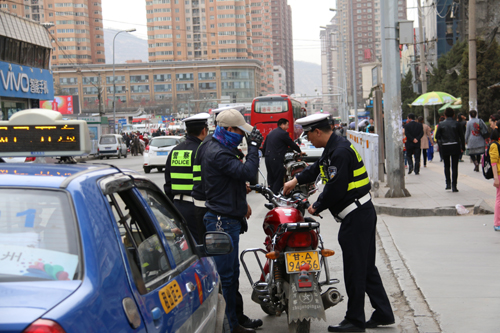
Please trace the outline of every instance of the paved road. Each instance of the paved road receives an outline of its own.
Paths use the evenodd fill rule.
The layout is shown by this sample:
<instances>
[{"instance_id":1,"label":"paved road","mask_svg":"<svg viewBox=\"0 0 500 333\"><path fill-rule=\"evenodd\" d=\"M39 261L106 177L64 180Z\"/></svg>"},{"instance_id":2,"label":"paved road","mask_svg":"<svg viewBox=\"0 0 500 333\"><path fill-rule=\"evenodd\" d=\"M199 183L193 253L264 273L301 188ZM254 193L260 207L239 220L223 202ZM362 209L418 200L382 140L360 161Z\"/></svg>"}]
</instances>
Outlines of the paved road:
<instances>
[{"instance_id":1,"label":"paved road","mask_svg":"<svg viewBox=\"0 0 500 333\"><path fill-rule=\"evenodd\" d=\"M377 263L396 315L397 321L395 326L366 331L381 332L417 332L414 322L413 313L408 307L393 273L388 265L389 262L379 240ZM263 332L283 333L287 332L286 314L280 317L267 316L261 309L259 305L251 302L251 288L246 275L241 267L240 282L240 290L244 298L245 313L252 318L261 318L264 322L264 326L258 331ZM248 201L254 211L249 221L249 232L242 235L240 243L240 251L247 248L262 247L265 237L262 227L262 222L268 210L264 206L265 200L261 195L252 192L248 196ZM337 286L343 295L345 295L342 266L341 251L337 241L337 236L339 225L328 212L324 212L321 222L321 231L326 247L335 250L336 254L329 258L330 271L331 277L339 278L341 283ZM162 188L164 181L163 174L154 170L149 174L145 174L142 169L142 156L130 156L126 159L116 159L89 161L87 163L109 163L121 168L132 169L146 176ZM337 324L343 319L348 302L346 300L335 307L327 310L327 322L313 321L311 332L326 332L328 325ZM257 263L249 259L249 267L253 278L257 279L260 274ZM371 314L371 307L367 299L365 312L368 318ZM261 166L265 168L262 161Z\"/></svg>"}]
</instances>

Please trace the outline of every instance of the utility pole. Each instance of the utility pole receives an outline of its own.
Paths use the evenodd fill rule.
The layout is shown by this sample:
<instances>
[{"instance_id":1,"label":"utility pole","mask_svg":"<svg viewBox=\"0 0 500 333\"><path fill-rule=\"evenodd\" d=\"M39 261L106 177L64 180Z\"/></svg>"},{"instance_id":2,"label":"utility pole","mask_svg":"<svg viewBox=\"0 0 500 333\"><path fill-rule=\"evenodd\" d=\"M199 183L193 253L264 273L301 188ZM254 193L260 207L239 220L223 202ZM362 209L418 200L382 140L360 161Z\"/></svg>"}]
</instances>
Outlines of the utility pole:
<instances>
[{"instance_id":1,"label":"utility pole","mask_svg":"<svg viewBox=\"0 0 500 333\"><path fill-rule=\"evenodd\" d=\"M352 50L351 54L352 62L352 75L353 83L352 81L353 89L353 96L355 123L355 131L359 130L358 129L358 122L357 99L357 89L356 66L355 58L354 25L354 19L353 21L354 13L353 15L354 9L354 1L349 1L350 5L350 19L351 41L351 46ZM380 1L383 2L385 1Z\"/></svg>"},{"instance_id":2,"label":"utility pole","mask_svg":"<svg viewBox=\"0 0 500 333\"><path fill-rule=\"evenodd\" d=\"M469 110L477 110L477 90L476 55L476 0L469 0L469 12L468 10L469 17Z\"/></svg>"},{"instance_id":3,"label":"utility pole","mask_svg":"<svg viewBox=\"0 0 500 333\"><path fill-rule=\"evenodd\" d=\"M426 65L426 60L424 43L423 22L423 18L421 4L421 0L417 0L418 6L418 10L419 32L420 54L420 72L421 76L422 94L427 93L427 86L426 69L425 71ZM429 115L429 111L427 106L424 106L424 120L427 124L427 119Z\"/></svg>"},{"instance_id":4,"label":"utility pole","mask_svg":"<svg viewBox=\"0 0 500 333\"><path fill-rule=\"evenodd\" d=\"M383 75L383 79L385 86L384 107L385 123L386 127L385 136L387 164L387 174L389 189L385 196L388 197L402 197L411 196L405 187L405 182L404 178L405 174L403 154L402 116L401 101L401 79L399 49L399 44L396 32L397 32L398 8L397 0L380 1L381 7L381 23L382 29L381 38L383 45L382 49Z\"/></svg>"}]
</instances>

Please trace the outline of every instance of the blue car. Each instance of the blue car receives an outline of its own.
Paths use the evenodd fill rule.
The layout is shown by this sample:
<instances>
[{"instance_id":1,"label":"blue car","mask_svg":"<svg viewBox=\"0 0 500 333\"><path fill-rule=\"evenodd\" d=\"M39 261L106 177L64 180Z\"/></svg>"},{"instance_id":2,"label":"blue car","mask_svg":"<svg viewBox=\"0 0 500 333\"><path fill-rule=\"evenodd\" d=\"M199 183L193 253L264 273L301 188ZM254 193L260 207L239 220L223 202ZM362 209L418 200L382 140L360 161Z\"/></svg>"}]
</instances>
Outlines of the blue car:
<instances>
[{"instance_id":1,"label":"blue car","mask_svg":"<svg viewBox=\"0 0 500 333\"><path fill-rule=\"evenodd\" d=\"M224 302L214 261L208 255L225 254L233 250L228 234L214 232L205 234L205 245L196 245L179 213L158 187L145 177L110 166L86 164L46 164L0 163L0 332L220 332L229 327L224 324Z\"/></svg>"}]
</instances>

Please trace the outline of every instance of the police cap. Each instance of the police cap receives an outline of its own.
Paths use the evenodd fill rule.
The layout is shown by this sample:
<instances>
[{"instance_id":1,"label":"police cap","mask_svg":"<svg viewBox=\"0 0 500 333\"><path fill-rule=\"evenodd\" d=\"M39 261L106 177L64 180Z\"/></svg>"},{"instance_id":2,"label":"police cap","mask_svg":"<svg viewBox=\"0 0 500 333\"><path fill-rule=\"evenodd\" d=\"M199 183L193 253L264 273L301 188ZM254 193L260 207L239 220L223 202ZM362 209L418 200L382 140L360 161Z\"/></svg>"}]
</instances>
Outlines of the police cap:
<instances>
[{"instance_id":1,"label":"police cap","mask_svg":"<svg viewBox=\"0 0 500 333\"><path fill-rule=\"evenodd\" d=\"M204 112L205 113L200 113L182 120L185 123L186 127L199 127L208 126L208 120L211 116L209 114Z\"/></svg>"},{"instance_id":2,"label":"police cap","mask_svg":"<svg viewBox=\"0 0 500 333\"><path fill-rule=\"evenodd\" d=\"M303 129L305 134L307 134L307 132L311 131L317 128L322 128L329 127L329 114L315 114L296 120L296 123L302 126Z\"/></svg>"}]
</instances>

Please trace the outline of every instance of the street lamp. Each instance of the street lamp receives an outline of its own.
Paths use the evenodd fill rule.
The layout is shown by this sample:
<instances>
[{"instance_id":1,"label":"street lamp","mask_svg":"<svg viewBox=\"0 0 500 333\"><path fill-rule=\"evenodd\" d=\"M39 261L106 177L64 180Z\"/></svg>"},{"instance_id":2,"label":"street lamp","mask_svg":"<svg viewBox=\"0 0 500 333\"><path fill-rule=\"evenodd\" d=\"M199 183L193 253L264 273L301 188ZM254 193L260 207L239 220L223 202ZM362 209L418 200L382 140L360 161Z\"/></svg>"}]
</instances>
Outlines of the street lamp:
<instances>
[{"instance_id":1,"label":"street lamp","mask_svg":"<svg viewBox=\"0 0 500 333\"><path fill-rule=\"evenodd\" d=\"M123 32L133 32L137 30L133 27L132 29L124 30L120 31L116 33L113 39L113 133L116 134L116 102L115 97L116 93L115 74L115 40L118 34L122 33Z\"/></svg>"},{"instance_id":2,"label":"street lamp","mask_svg":"<svg viewBox=\"0 0 500 333\"><path fill-rule=\"evenodd\" d=\"M355 52L354 33L353 10L353 5L351 1L350 8L350 19L351 41L351 45L352 71L352 77L353 83L352 81L353 93L354 112L355 114L355 130L357 131L358 127L357 98L356 72L355 61ZM330 8L330 11L338 11L338 10L334 8Z\"/></svg>"}]
</instances>

